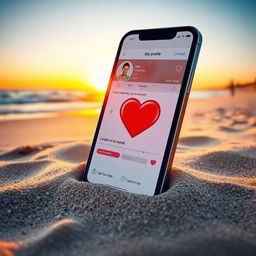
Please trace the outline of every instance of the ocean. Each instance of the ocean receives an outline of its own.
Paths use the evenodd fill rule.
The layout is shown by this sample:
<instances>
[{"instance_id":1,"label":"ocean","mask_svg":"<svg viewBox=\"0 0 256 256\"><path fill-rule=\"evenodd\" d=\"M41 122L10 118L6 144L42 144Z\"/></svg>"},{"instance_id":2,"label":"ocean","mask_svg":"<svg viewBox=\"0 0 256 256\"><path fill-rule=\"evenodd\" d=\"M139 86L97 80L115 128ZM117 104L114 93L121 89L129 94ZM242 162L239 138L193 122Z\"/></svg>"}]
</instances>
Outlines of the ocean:
<instances>
[{"instance_id":1,"label":"ocean","mask_svg":"<svg viewBox=\"0 0 256 256\"><path fill-rule=\"evenodd\" d=\"M103 98L103 94L92 93L85 91L64 91L60 90L56 91L48 90L0 90L0 121L13 119L34 118L44 116L55 113L70 111L95 110L100 110L102 104ZM223 95L229 92L225 90L199 90L197 91L191 91L190 100L207 99L219 95Z\"/></svg>"}]
</instances>

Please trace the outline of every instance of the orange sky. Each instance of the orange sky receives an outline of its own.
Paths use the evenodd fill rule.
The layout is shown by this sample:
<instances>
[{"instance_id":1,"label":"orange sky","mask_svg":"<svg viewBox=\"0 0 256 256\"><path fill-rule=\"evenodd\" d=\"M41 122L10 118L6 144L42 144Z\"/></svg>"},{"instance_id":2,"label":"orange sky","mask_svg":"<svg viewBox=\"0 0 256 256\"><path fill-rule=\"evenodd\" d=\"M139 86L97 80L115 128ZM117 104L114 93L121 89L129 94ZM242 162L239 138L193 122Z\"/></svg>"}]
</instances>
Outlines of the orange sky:
<instances>
[{"instance_id":1,"label":"orange sky","mask_svg":"<svg viewBox=\"0 0 256 256\"><path fill-rule=\"evenodd\" d=\"M141 1L135 5L131 3L127 4L119 1L118 4L95 0L92 4L85 1L38 1L11 1L15 4L1 1L0 6L1 39L0 56L0 89L68 89L89 90L93 88L105 90L107 85L117 48L121 37L128 31L133 29L188 25L196 26L202 33L204 39L192 89L213 88L224 88L232 78L235 83L253 81L256 76L256 67L255 34L253 25L256 21L252 6L240 4L229 1L225 4L218 0L213 3L197 0L191 1L185 5L180 1ZM124 16L123 9L128 15Z\"/></svg>"}]
</instances>

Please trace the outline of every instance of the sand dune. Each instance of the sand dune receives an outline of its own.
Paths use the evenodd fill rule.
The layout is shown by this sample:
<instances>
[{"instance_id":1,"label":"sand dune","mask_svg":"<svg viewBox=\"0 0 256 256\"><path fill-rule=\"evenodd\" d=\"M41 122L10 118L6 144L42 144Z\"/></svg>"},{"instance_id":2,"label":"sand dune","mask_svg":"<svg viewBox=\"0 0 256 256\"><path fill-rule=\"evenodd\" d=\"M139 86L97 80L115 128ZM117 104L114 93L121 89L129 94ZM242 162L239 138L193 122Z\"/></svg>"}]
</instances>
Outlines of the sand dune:
<instances>
[{"instance_id":1,"label":"sand dune","mask_svg":"<svg viewBox=\"0 0 256 256\"><path fill-rule=\"evenodd\" d=\"M18 255L81 255L85 254L94 255L156 255L165 255L169 253L176 255L204 255L211 248L213 256L217 252L221 255L240 255L245 252L249 255L253 255L256 249L255 230L256 211L255 200L256 176L255 178L256 157L244 156L237 152L223 151L201 154L191 160L185 161L170 172L170 182L168 190L163 194L153 197L142 196L125 193L105 186L92 184L80 181L85 165L83 161L83 155L88 153L89 145L84 143L71 142L40 150L27 162L1 162L0 172L1 176L1 213L2 219L0 227L3 242L2 255L12 255L12 251ZM43 160L35 160L38 156L46 154L43 150L47 152L48 157ZM241 152L256 152L256 147L249 147ZM7 244L15 238L16 245ZM81 155L75 155L79 151L83 151ZM10 156L5 153L6 158Z\"/></svg>"},{"instance_id":2,"label":"sand dune","mask_svg":"<svg viewBox=\"0 0 256 256\"><path fill-rule=\"evenodd\" d=\"M224 105L222 109L213 107L212 111L194 115L189 122L193 124L193 120L197 120L196 125L188 126L182 132L172 168L169 172L169 186L165 192L153 197L131 194L108 187L81 181L91 144L81 140L51 141L28 146L23 146L1 150L0 157L0 255L107 255L256 255L256 155L255 126L252 109L246 110L248 103L233 112L233 106ZM241 129L238 133L221 129L223 123L230 129ZM210 119L218 112L224 122ZM251 121L244 122L244 117L236 117L242 114ZM225 120L227 115L230 120Z\"/></svg>"}]
</instances>

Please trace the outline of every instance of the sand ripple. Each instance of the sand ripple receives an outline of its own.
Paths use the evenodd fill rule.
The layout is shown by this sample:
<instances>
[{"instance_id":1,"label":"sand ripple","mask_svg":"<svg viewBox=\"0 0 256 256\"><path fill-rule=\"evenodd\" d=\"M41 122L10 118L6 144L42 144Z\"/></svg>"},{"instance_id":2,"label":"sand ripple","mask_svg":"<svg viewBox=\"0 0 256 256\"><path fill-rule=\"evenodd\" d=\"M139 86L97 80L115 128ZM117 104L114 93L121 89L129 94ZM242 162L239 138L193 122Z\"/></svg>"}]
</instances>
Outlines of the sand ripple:
<instances>
[{"instance_id":1,"label":"sand ripple","mask_svg":"<svg viewBox=\"0 0 256 256\"><path fill-rule=\"evenodd\" d=\"M185 137L181 137L179 140L179 144L189 146L195 146L204 147L216 145L220 143L220 140L209 136L187 136Z\"/></svg>"}]
</instances>

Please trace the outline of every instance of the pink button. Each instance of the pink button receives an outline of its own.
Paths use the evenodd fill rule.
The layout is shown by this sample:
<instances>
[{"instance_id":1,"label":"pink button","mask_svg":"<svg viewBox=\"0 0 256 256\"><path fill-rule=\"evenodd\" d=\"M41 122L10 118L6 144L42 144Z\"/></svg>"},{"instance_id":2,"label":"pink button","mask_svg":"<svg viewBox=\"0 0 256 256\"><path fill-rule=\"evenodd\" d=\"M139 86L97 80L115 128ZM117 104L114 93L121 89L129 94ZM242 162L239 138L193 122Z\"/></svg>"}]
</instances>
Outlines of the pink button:
<instances>
[{"instance_id":1,"label":"pink button","mask_svg":"<svg viewBox=\"0 0 256 256\"><path fill-rule=\"evenodd\" d=\"M107 150L103 149L97 149L97 153L100 154L113 157L118 158L120 157L120 153Z\"/></svg>"}]
</instances>

